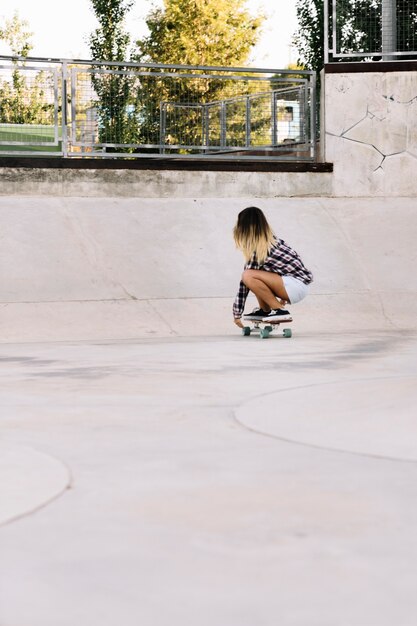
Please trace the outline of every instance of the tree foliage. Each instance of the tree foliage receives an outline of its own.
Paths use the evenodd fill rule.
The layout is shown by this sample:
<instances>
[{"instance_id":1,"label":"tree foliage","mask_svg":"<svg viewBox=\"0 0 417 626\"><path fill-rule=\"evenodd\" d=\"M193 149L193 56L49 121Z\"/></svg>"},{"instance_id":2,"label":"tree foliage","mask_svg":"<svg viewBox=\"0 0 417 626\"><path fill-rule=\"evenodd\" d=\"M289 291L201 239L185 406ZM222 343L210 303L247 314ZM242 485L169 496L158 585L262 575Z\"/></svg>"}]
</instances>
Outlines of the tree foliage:
<instances>
[{"instance_id":1,"label":"tree foliage","mask_svg":"<svg viewBox=\"0 0 417 626\"><path fill-rule=\"evenodd\" d=\"M17 11L16 10L11 20L6 20L3 28L0 27L0 40L2 40L8 45L13 56L24 57L26 58L29 54L33 47L31 40L33 33L28 30L29 26L28 22L25 20L21 20Z\"/></svg>"},{"instance_id":2,"label":"tree foliage","mask_svg":"<svg viewBox=\"0 0 417 626\"><path fill-rule=\"evenodd\" d=\"M410 2L410 0L397 0L396 8L397 18L397 49L402 52L415 51L417 50L417 8L414 2ZM408 57L403 55L402 59L415 59L415 54Z\"/></svg>"},{"instance_id":3,"label":"tree foliage","mask_svg":"<svg viewBox=\"0 0 417 626\"><path fill-rule=\"evenodd\" d=\"M247 7L247 0L164 0L164 7L152 10L146 21L150 35L137 42L138 51L136 56L139 61L148 61L158 63L201 65L217 65L230 66L247 64L252 47L257 43L264 15L252 16Z\"/></svg>"},{"instance_id":4,"label":"tree foliage","mask_svg":"<svg viewBox=\"0 0 417 626\"><path fill-rule=\"evenodd\" d=\"M323 0L297 0L296 5L296 10L298 23L298 27L293 40L296 48L299 54L298 65L304 68L320 72L324 64L324 29Z\"/></svg>"},{"instance_id":5,"label":"tree foliage","mask_svg":"<svg viewBox=\"0 0 417 626\"><path fill-rule=\"evenodd\" d=\"M335 26L338 50L343 53L369 53L369 57L377 60L381 59L382 45L382 4L380 0L339 0L337 4L336 22ZM299 54L299 62L306 68L319 72L324 64L324 1L328 2L331 10L330 0L297 0L296 7L298 23L298 27L294 37L294 42ZM417 12L412 9L413 3L409 0L396 0L396 12L397 22L395 26L396 30L397 50L404 52L415 50L417 45ZM332 31L332 11L329 9L329 35Z\"/></svg>"},{"instance_id":6,"label":"tree foliage","mask_svg":"<svg viewBox=\"0 0 417 626\"><path fill-rule=\"evenodd\" d=\"M135 141L136 125L129 110L131 95L132 77L127 73L114 74L109 72L112 66L102 67L92 74L92 84L98 99L96 105L99 122L99 139L102 143L119 144L131 143ZM89 42L92 59L97 60L115 62L122 62L127 61L129 56L130 36L125 30L125 18L133 4L133 0L91 0L91 4L100 26L91 34Z\"/></svg>"},{"instance_id":7,"label":"tree foliage","mask_svg":"<svg viewBox=\"0 0 417 626\"><path fill-rule=\"evenodd\" d=\"M380 33L375 25L380 24L379 5L375 0L345 0L338 3L337 21L336 26L338 44L342 52L364 51L377 49L380 45ZM324 65L324 1L330 0L297 0L296 7L298 26L293 39L294 44L298 51L299 55L298 63L306 69L315 70L318 75ZM332 12L329 10L329 34L332 30Z\"/></svg>"},{"instance_id":8,"label":"tree foliage","mask_svg":"<svg viewBox=\"0 0 417 626\"><path fill-rule=\"evenodd\" d=\"M0 122L10 124L52 124L54 108L52 103L47 100L46 93L50 87L49 80L47 73L30 71L33 80L28 81L28 73L24 68L25 63L24 59L28 56L33 47L31 39L33 34L29 29L28 22L19 18L18 12L15 12L11 19L5 21L4 25L0 30L0 37L9 47L12 55L20 59L13 59L13 69L8 77L0 79Z\"/></svg>"},{"instance_id":9,"label":"tree foliage","mask_svg":"<svg viewBox=\"0 0 417 626\"><path fill-rule=\"evenodd\" d=\"M252 50L259 38L264 16L250 14L247 0L164 0L164 7L152 9L146 21L150 33L138 42L135 59L140 62L202 66L222 66L227 67L247 65ZM175 136L170 137L171 143L192 145L201 141L196 139L196 129L201 128L203 112L201 106L209 102L226 99L236 95L236 85L231 80L215 78L197 78L180 79L165 77L163 81L153 80L142 81L137 93L137 107L141 112L141 132L147 143L159 143L161 105L175 117ZM175 103L187 105L182 108L175 108Z\"/></svg>"},{"instance_id":10,"label":"tree foliage","mask_svg":"<svg viewBox=\"0 0 417 626\"><path fill-rule=\"evenodd\" d=\"M93 60L116 61L122 62L127 60L130 38L129 34L125 31L124 24L126 16L133 4L133 0L90 0L94 13L99 22L99 26L90 36L89 44Z\"/></svg>"},{"instance_id":11,"label":"tree foliage","mask_svg":"<svg viewBox=\"0 0 417 626\"><path fill-rule=\"evenodd\" d=\"M381 59L383 33L383 29L390 26L382 22L382 0L345 0L338 5L336 28L338 47L344 53L352 52L370 53L368 58L376 60ZM405 52L415 50L417 45L417 15L414 0L395 0L395 9L396 23L392 25L396 42L396 49L388 51L394 53L398 51Z\"/></svg>"},{"instance_id":12,"label":"tree foliage","mask_svg":"<svg viewBox=\"0 0 417 626\"><path fill-rule=\"evenodd\" d=\"M19 70L15 69L12 74L12 79L9 81L0 81L0 122L11 124L43 124L50 125L54 123L54 107L52 103L47 101L46 92L49 87L48 82L51 78L43 72L39 72L35 77L33 83L29 86L25 78Z\"/></svg>"}]
</instances>

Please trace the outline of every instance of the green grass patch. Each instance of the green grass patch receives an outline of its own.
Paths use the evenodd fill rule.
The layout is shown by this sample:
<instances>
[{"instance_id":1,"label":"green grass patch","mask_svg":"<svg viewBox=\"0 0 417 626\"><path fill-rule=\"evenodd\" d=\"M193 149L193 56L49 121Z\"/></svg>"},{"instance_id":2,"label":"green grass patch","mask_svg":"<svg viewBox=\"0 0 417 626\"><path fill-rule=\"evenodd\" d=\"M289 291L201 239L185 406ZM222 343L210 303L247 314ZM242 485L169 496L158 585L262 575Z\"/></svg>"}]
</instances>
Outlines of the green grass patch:
<instances>
[{"instance_id":1,"label":"green grass patch","mask_svg":"<svg viewBox=\"0 0 417 626\"><path fill-rule=\"evenodd\" d=\"M62 129L58 127L58 145L49 145L55 141L55 130L53 126L29 124L24 124L20 125L14 124L0 124L0 152L61 152L62 148ZM9 143L10 142L19 142L19 144ZM33 143L37 145L27 145Z\"/></svg>"}]
</instances>

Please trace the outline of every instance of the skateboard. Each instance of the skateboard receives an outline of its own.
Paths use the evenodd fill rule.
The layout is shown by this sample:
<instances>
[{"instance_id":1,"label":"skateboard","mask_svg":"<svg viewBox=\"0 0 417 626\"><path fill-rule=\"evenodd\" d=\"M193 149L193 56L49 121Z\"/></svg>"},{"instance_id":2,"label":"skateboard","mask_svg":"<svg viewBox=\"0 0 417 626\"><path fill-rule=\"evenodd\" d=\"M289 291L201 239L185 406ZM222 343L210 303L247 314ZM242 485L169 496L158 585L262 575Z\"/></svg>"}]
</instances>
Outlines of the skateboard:
<instances>
[{"instance_id":1,"label":"skateboard","mask_svg":"<svg viewBox=\"0 0 417 626\"><path fill-rule=\"evenodd\" d=\"M262 320L256 321L248 320L244 321L252 326L245 326L242 330L242 335L247 336L251 335L252 333L259 334L260 338L264 339L268 338L271 333L282 324L288 324L292 322L292 320L280 321L275 321L263 322ZM292 338L292 332L291 328L280 329L279 337L280 336L287 338Z\"/></svg>"}]
</instances>

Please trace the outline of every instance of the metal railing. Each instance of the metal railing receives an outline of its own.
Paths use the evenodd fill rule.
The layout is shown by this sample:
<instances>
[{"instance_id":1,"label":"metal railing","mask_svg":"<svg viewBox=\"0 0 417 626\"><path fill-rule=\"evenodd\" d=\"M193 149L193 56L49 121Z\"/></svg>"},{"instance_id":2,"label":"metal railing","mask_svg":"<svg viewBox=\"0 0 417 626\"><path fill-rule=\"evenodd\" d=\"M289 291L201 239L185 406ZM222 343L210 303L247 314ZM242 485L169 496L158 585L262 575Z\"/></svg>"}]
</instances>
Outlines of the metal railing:
<instances>
[{"instance_id":1,"label":"metal railing","mask_svg":"<svg viewBox=\"0 0 417 626\"><path fill-rule=\"evenodd\" d=\"M294 143L306 143L307 139L304 122L307 105L304 96L304 90L300 87L279 89L199 104L187 103L161 102L160 144L165 147L193 149L197 146L203 146L206 153L218 150L243 150L250 151L256 146L268 144L272 147ZM188 139L188 145L181 145L181 139L177 137L177 145L172 145L173 137L176 137L179 129L192 116L195 120L193 136Z\"/></svg>"},{"instance_id":2,"label":"metal railing","mask_svg":"<svg viewBox=\"0 0 417 626\"><path fill-rule=\"evenodd\" d=\"M316 132L315 73L307 71L273 69L208 67L38 59L14 59L10 57L0 57L0 155L46 155L84 157L125 157L226 158L297 160L316 160Z\"/></svg>"},{"instance_id":3,"label":"metal railing","mask_svg":"<svg viewBox=\"0 0 417 626\"><path fill-rule=\"evenodd\" d=\"M343 60L383 60L387 61L417 59L417 0L324 0L325 63Z\"/></svg>"}]
</instances>

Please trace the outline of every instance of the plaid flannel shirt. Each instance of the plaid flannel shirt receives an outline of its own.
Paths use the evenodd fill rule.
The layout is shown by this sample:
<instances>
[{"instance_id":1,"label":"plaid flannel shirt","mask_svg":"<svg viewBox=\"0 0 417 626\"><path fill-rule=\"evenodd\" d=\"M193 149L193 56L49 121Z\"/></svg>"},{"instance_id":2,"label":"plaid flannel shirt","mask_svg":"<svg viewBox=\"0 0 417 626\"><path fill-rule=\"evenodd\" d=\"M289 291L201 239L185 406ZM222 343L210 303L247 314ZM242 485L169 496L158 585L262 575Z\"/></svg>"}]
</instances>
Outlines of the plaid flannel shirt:
<instances>
[{"instance_id":1,"label":"plaid flannel shirt","mask_svg":"<svg viewBox=\"0 0 417 626\"><path fill-rule=\"evenodd\" d=\"M259 265L254 254L251 260L246 264L244 269L260 269L266 271L274 272L282 276L291 276L309 285L313 280L313 275L304 265L296 251L286 244L284 240L276 238L275 243L270 250L268 256L263 265ZM242 316L249 290L241 280L238 292L233 305L233 315L235 319L240 319Z\"/></svg>"}]
</instances>

